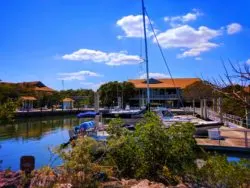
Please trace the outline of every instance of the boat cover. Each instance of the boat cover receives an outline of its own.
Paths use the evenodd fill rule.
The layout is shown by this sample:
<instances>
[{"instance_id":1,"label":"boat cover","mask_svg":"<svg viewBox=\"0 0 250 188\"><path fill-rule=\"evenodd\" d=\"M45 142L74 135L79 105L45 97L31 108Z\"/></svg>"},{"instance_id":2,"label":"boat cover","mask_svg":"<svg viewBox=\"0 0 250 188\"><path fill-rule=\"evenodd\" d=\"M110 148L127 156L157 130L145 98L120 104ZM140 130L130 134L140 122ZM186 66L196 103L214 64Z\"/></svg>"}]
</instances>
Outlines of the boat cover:
<instances>
[{"instance_id":1,"label":"boat cover","mask_svg":"<svg viewBox=\"0 0 250 188\"><path fill-rule=\"evenodd\" d=\"M77 132L79 130L86 130L92 128L96 127L95 126L95 122L93 121L86 121L88 122L83 122L83 123L75 127L75 131Z\"/></svg>"},{"instance_id":2,"label":"boat cover","mask_svg":"<svg viewBox=\"0 0 250 188\"><path fill-rule=\"evenodd\" d=\"M80 118L90 117L94 117L99 114L97 112L89 111L88 112L84 112L77 114L77 117Z\"/></svg>"}]
</instances>

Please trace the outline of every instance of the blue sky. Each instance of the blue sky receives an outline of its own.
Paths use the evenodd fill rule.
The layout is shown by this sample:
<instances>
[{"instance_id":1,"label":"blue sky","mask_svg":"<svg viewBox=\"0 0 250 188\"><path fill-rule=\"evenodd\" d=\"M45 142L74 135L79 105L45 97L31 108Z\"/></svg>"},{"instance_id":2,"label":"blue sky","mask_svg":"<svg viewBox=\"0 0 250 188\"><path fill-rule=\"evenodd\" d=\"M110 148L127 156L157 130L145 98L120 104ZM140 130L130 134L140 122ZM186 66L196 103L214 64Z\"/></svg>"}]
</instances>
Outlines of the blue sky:
<instances>
[{"instance_id":1,"label":"blue sky","mask_svg":"<svg viewBox=\"0 0 250 188\"><path fill-rule=\"evenodd\" d=\"M13 82L39 80L49 86L58 90L62 89L62 79L65 89L74 88L96 88L102 83L114 80L120 81L142 77L145 72L145 64L141 61L144 56L142 41L141 4L140 0L47 0L2 0L0 8L0 80ZM167 0L145 0L146 8L155 29L157 37L162 47L172 73L173 77L200 77L211 78L223 73L221 58L226 59L230 58L233 63L250 63L250 22L249 15L250 1L246 0L230 1L223 0L219 1L215 0L206 1L194 0L185 1ZM151 32L148 29L149 67L152 76L156 77L169 76Z\"/></svg>"}]
</instances>

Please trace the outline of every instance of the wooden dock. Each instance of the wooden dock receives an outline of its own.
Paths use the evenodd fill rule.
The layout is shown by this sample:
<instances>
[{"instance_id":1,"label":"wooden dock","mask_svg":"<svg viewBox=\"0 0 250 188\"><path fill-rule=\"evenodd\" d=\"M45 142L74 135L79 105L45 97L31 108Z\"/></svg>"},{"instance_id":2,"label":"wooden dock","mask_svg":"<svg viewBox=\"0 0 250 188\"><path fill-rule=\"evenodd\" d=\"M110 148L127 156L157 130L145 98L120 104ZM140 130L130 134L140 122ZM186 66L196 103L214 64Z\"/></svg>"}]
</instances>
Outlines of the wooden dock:
<instances>
[{"instance_id":1,"label":"wooden dock","mask_svg":"<svg viewBox=\"0 0 250 188\"><path fill-rule=\"evenodd\" d=\"M250 152L250 131L249 129L241 128L233 128L223 127L218 130L220 130L220 134L222 138L223 139L218 140L214 140L207 138L196 138L197 143L198 145L208 149L215 150L221 150L240 151L246 151Z\"/></svg>"}]
</instances>

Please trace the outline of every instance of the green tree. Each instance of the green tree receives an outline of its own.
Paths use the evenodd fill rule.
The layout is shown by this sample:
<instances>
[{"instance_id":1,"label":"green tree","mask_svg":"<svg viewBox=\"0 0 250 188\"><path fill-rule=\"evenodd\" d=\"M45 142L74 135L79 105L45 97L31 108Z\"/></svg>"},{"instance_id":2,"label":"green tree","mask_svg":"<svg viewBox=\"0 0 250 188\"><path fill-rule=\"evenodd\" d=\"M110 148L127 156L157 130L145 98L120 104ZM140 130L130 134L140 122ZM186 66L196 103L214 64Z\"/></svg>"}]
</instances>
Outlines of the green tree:
<instances>
[{"instance_id":1,"label":"green tree","mask_svg":"<svg viewBox=\"0 0 250 188\"><path fill-rule=\"evenodd\" d=\"M194 100L205 99L203 98L210 99L214 96L213 93L213 88L209 85L205 83L206 81L198 81L186 87L183 91L183 97L186 103L187 102L191 102L194 98Z\"/></svg>"},{"instance_id":2,"label":"green tree","mask_svg":"<svg viewBox=\"0 0 250 188\"><path fill-rule=\"evenodd\" d=\"M0 106L0 123L5 121L14 121L14 117L17 106L18 106L17 103L10 99L8 99L7 102L6 102L1 105Z\"/></svg>"},{"instance_id":3,"label":"green tree","mask_svg":"<svg viewBox=\"0 0 250 188\"><path fill-rule=\"evenodd\" d=\"M118 105L118 98L116 97L121 97L123 101L123 104L124 106L129 103L130 98L132 98L135 94L136 91L134 86L132 83L128 82L123 82L121 83L116 81L114 82L109 82L102 85L100 87L98 90L100 97L101 105L110 107L111 106Z\"/></svg>"}]
</instances>

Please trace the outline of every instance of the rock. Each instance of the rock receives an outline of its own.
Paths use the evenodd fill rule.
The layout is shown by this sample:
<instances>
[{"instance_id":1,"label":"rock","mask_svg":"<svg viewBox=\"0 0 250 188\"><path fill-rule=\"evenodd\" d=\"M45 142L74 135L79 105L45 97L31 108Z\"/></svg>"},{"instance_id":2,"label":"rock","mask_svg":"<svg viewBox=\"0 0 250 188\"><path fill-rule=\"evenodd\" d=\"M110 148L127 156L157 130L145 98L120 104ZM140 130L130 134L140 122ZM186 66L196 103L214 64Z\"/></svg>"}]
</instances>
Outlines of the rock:
<instances>
[{"instance_id":1,"label":"rock","mask_svg":"<svg viewBox=\"0 0 250 188\"><path fill-rule=\"evenodd\" d=\"M22 187L20 186L21 182L21 176L20 172L14 172L7 170L3 171L1 171L0 174L0 187Z\"/></svg>"},{"instance_id":2,"label":"rock","mask_svg":"<svg viewBox=\"0 0 250 188\"><path fill-rule=\"evenodd\" d=\"M178 188L187 188L189 187L182 183L180 184L179 184L175 187Z\"/></svg>"},{"instance_id":3,"label":"rock","mask_svg":"<svg viewBox=\"0 0 250 188\"><path fill-rule=\"evenodd\" d=\"M138 184L138 181L135 179L130 179L128 180L122 179L121 182L124 187L130 187L136 184Z\"/></svg>"},{"instance_id":4,"label":"rock","mask_svg":"<svg viewBox=\"0 0 250 188\"><path fill-rule=\"evenodd\" d=\"M58 188L72 188L72 184L68 183L64 183L66 184L57 184L53 187Z\"/></svg>"},{"instance_id":5,"label":"rock","mask_svg":"<svg viewBox=\"0 0 250 188\"><path fill-rule=\"evenodd\" d=\"M106 182L101 184L100 187L103 188L123 188L123 186L120 181L109 181L111 182Z\"/></svg>"},{"instance_id":6,"label":"rock","mask_svg":"<svg viewBox=\"0 0 250 188\"><path fill-rule=\"evenodd\" d=\"M150 182L149 180L145 179L146 180L141 180L138 184L131 187L132 188L149 188Z\"/></svg>"}]
</instances>

